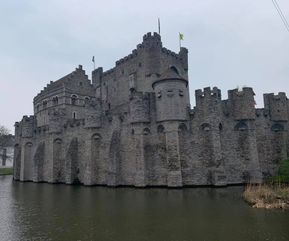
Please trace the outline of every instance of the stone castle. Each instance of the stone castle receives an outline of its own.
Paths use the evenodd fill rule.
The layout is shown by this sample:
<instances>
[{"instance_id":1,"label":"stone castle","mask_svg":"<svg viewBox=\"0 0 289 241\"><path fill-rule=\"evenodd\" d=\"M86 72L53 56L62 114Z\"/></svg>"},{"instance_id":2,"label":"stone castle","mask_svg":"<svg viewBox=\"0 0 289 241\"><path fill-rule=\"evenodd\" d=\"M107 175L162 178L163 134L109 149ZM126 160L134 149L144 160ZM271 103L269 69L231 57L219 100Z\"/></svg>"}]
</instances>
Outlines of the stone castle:
<instances>
[{"instance_id":1,"label":"stone castle","mask_svg":"<svg viewBox=\"0 0 289 241\"><path fill-rule=\"evenodd\" d=\"M215 185L240 184L250 182L259 183L267 177L276 174L278 163L289 156L288 126L289 101L284 93L264 95L264 109L255 109L254 93L252 88L234 89L228 91L228 99L222 100L220 90L216 87L195 91L196 105L193 109L190 105L188 74L188 50L181 47L179 53L175 53L163 47L160 35L156 33L144 35L142 43L127 56L117 61L115 67L105 72L101 67L92 71L92 82L87 76L81 65L73 72L54 82L50 82L34 99L34 116L24 116L21 122L16 122L15 127L16 142L14 153L14 180L26 181L73 184L118 186L123 185L140 187L149 186L158 186L179 187L193 185Z\"/></svg>"}]
</instances>

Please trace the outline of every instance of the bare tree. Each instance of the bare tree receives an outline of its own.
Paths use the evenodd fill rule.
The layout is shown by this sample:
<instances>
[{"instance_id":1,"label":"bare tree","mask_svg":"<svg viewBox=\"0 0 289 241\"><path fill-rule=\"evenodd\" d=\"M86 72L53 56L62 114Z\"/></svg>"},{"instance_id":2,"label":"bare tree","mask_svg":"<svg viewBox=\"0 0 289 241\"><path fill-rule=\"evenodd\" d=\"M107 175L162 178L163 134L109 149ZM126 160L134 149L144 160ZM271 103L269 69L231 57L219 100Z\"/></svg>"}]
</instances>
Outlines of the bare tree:
<instances>
[{"instance_id":1,"label":"bare tree","mask_svg":"<svg viewBox=\"0 0 289 241\"><path fill-rule=\"evenodd\" d=\"M5 135L9 135L10 133L9 129L4 126L0 125L0 136Z\"/></svg>"},{"instance_id":2,"label":"bare tree","mask_svg":"<svg viewBox=\"0 0 289 241\"><path fill-rule=\"evenodd\" d=\"M7 137L8 137L10 133L9 129L2 125L0 125L0 147L5 147L6 143L8 139Z\"/></svg>"},{"instance_id":3,"label":"bare tree","mask_svg":"<svg viewBox=\"0 0 289 241\"><path fill-rule=\"evenodd\" d=\"M10 156L7 156L7 151L6 147L11 144L11 138L10 131L4 126L0 125L0 156L2 160L2 166L5 166L6 164L6 160L10 158Z\"/></svg>"}]
</instances>

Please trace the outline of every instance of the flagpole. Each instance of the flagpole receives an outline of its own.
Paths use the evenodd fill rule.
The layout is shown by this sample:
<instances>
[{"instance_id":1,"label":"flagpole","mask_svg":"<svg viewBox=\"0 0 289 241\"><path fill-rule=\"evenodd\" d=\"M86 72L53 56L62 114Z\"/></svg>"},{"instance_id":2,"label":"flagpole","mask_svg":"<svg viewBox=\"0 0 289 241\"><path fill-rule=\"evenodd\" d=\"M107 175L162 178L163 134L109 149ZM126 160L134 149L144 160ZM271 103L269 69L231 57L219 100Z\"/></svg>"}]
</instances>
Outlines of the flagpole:
<instances>
[{"instance_id":1,"label":"flagpole","mask_svg":"<svg viewBox=\"0 0 289 241\"><path fill-rule=\"evenodd\" d=\"M94 70L93 68L94 71L95 69L95 60L94 55L92 59L93 65Z\"/></svg>"},{"instance_id":2,"label":"flagpole","mask_svg":"<svg viewBox=\"0 0 289 241\"><path fill-rule=\"evenodd\" d=\"M160 36L160 18L158 18L158 32Z\"/></svg>"},{"instance_id":3,"label":"flagpole","mask_svg":"<svg viewBox=\"0 0 289 241\"><path fill-rule=\"evenodd\" d=\"M181 50L181 36L179 32L179 47Z\"/></svg>"}]
</instances>

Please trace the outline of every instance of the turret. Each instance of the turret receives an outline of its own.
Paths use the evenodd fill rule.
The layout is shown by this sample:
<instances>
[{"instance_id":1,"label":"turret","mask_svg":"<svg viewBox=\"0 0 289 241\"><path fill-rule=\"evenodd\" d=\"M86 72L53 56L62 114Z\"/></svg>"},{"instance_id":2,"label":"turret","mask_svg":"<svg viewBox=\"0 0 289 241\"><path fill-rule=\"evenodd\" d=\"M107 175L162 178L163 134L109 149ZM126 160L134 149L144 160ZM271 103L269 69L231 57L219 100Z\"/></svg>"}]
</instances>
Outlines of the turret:
<instances>
[{"instance_id":1,"label":"turret","mask_svg":"<svg viewBox=\"0 0 289 241\"><path fill-rule=\"evenodd\" d=\"M182 65L183 68L186 73L186 76L184 77L188 78L188 74L187 76L188 70L188 49L183 47L182 46L179 52L179 55Z\"/></svg>"},{"instance_id":2,"label":"turret","mask_svg":"<svg viewBox=\"0 0 289 241\"><path fill-rule=\"evenodd\" d=\"M92 71L92 83L95 88L99 87L101 83L103 72L103 68L101 67L98 68Z\"/></svg>"},{"instance_id":3,"label":"turret","mask_svg":"<svg viewBox=\"0 0 289 241\"><path fill-rule=\"evenodd\" d=\"M36 120L34 116L23 116L23 118L21 122L22 138L32 138L33 136L33 129L35 125L35 120Z\"/></svg>"},{"instance_id":4,"label":"turret","mask_svg":"<svg viewBox=\"0 0 289 241\"><path fill-rule=\"evenodd\" d=\"M205 88L204 89L204 90L199 89L195 91L196 104L196 108L201 109L209 109L209 105L213 104L220 103L221 99L221 90L216 87L215 87L212 89L209 87Z\"/></svg>"},{"instance_id":5,"label":"turret","mask_svg":"<svg viewBox=\"0 0 289 241\"><path fill-rule=\"evenodd\" d=\"M153 36L151 33L147 33L147 34L143 36L143 42L141 45L143 49L144 53L144 61L146 72L145 70L145 75L148 76L152 74L160 74L161 64L161 52L162 46L161 37L158 33L154 33Z\"/></svg>"},{"instance_id":6,"label":"turret","mask_svg":"<svg viewBox=\"0 0 289 241\"><path fill-rule=\"evenodd\" d=\"M288 121L288 107L287 105L288 101L285 93L281 92L277 94L279 95L274 95L273 93L269 94L264 94L264 108L269 112L270 118L273 121Z\"/></svg>"},{"instance_id":7,"label":"turret","mask_svg":"<svg viewBox=\"0 0 289 241\"><path fill-rule=\"evenodd\" d=\"M161 37L158 33L154 32L152 36L151 32L149 32L143 36L143 43L142 43L144 47L144 48L148 49L153 48L161 48L162 46Z\"/></svg>"},{"instance_id":8,"label":"turret","mask_svg":"<svg viewBox=\"0 0 289 241\"><path fill-rule=\"evenodd\" d=\"M15 122L15 126L14 124L15 130L15 137L16 139L20 138L21 133L21 129L20 124L19 122Z\"/></svg>"},{"instance_id":9,"label":"turret","mask_svg":"<svg viewBox=\"0 0 289 241\"><path fill-rule=\"evenodd\" d=\"M189 97L188 86L188 81L181 76L176 68L172 66L165 71L160 77L159 79L153 82L152 86L154 90L156 97L156 103L157 121L178 120L187 120L188 118Z\"/></svg>"},{"instance_id":10,"label":"turret","mask_svg":"<svg viewBox=\"0 0 289 241\"><path fill-rule=\"evenodd\" d=\"M236 120L240 120L244 119L247 120L251 120L255 119L255 102L254 97L255 93L254 93L252 88L246 87L245 87L241 90L236 89L232 90L228 90L228 97L231 108L231 115L232 113L234 119Z\"/></svg>"}]
</instances>

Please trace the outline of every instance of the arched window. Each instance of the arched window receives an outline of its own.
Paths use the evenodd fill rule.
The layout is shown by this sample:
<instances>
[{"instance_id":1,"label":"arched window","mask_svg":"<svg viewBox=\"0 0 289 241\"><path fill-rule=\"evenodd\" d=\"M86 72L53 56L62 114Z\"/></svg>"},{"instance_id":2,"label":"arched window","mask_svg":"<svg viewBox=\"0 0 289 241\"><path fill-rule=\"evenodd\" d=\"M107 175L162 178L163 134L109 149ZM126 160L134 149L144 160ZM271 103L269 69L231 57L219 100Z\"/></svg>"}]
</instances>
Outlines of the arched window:
<instances>
[{"instance_id":1,"label":"arched window","mask_svg":"<svg viewBox=\"0 0 289 241\"><path fill-rule=\"evenodd\" d=\"M175 73L179 74L179 72L176 66L170 66L170 69L174 71Z\"/></svg>"},{"instance_id":2,"label":"arched window","mask_svg":"<svg viewBox=\"0 0 289 241\"><path fill-rule=\"evenodd\" d=\"M202 130L207 132L211 130L211 128L210 124L206 123L203 123L201 126L201 128Z\"/></svg>"},{"instance_id":3,"label":"arched window","mask_svg":"<svg viewBox=\"0 0 289 241\"><path fill-rule=\"evenodd\" d=\"M148 128L144 128L143 133L145 135L149 135L150 133L150 129Z\"/></svg>"},{"instance_id":4,"label":"arched window","mask_svg":"<svg viewBox=\"0 0 289 241\"><path fill-rule=\"evenodd\" d=\"M54 140L54 143L59 144L63 143L62 142L62 140L58 138Z\"/></svg>"},{"instance_id":5,"label":"arched window","mask_svg":"<svg viewBox=\"0 0 289 241\"><path fill-rule=\"evenodd\" d=\"M101 135L97 133L93 135L92 136L92 140L98 141L101 140Z\"/></svg>"},{"instance_id":6,"label":"arched window","mask_svg":"<svg viewBox=\"0 0 289 241\"><path fill-rule=\"evenodd\" d=\"M72 95L71 98L71 103L72 105L76 105L77 103L78 96L76 95Z\"/></svg>"},{"instance_id":7,"label":"arched window","mask_svg":"<svg viewBox=\"0 0 289 241\"><path fill-rule=\"evenodd\" d=\"M236 131L243 131L248 130L248 126L247 125L244 121L239 121L241 122L237 123L234 129Z\"/></svg>"},{"instance_id":8,"label":"arched window","mask_svg":"<svg viewBox=\"0 0 289 241\"><path fill-rule=\"evenodd\" d=\"M53 96L52 102L53 100L53 105L58 105L58 97L56 96L54 98Z\"/></svg>"},{"instance_id":9,"label":"arched window","mask_svg":"<svg viewBox=\"0 0 289 241\"><path fill-rule=\"evenodd\" d=\"M280 124L277 123L277 124L272 125L271 130L275 132L279 132L284 131L284 126Z\"/></svg>"},{"instance_id":10,"label":"arched window","mask_svg":"<svg viewBox=\"0 0 289 241\"><path fill-rule=\"evenodd\" d=\"M181 132L183 132L187 131L187 127L186 124L182 123L181 123L178 128L178 130Z\"/></svg>"},{"instance_id":11,"label":"arched window","mask_svg":"<svg viewBox=\"0 0 289 241\"><path fill-rule=\"evenodd\" d=\"M84 100L86 105L87 104L90 102L90 98L86 96Z\"/></svg>"},{"instance_id":12,"label":"arched window","mask_svg":"<svg viewBox=\"0 0 289 241\"><path fill-rule=\"evenodd\" d=\"M164 133L165 129L163 125L159 125L157 128L157 132L160 133Z\"/></svg>"}]
</instances>

